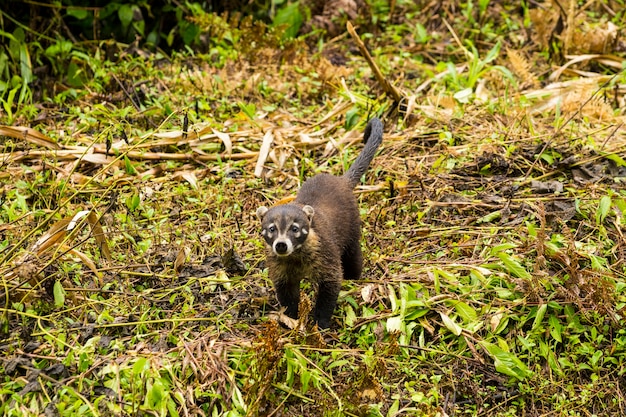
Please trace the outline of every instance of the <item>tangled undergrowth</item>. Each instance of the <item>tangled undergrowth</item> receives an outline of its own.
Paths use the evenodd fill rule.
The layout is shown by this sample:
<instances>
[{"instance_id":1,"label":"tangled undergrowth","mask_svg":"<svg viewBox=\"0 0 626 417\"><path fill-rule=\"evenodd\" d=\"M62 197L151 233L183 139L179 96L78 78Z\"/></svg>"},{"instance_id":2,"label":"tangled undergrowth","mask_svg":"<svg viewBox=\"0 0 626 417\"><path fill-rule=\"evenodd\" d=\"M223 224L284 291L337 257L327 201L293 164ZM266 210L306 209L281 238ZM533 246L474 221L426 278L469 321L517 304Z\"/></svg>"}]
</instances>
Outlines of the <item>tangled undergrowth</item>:
<instances>
[{"instance_id":1,"label":"tangled undergrowth","mask_svg":"<svg viewBox=\"0 0 626 417\"><path fill-rule=\"evenodd\" d=\"M5 415L226 415L230 416L397 415L624 415L625 299L626 133L624 129L624 82L619 2L605 1L583 8L571 1L565 9L550 1L530 9L500 2L397 4L391 9L372 1L370 22L357 29L374 59L370 66L348 32L330 40L284 40L278 31L247 20L208 15L196 20L213 28L214 46L207 52L165 55L107 43L107 53L79 56L90 78L82 88L68 88L64 80L48 80L56 93L24 109L4 113L1 134L0 261L4 302L1 309L0 411ZM318 172L343 173L359 151L362 127L373 114L385 122L384 143L357 192L363 221L364 279L345 283L330 331L318 332L305 318L294 329L284 326L265 266L255 209L293 195L304 179ZM305 296L300 310L311 311Z\"/></svg>"}]
</instances>

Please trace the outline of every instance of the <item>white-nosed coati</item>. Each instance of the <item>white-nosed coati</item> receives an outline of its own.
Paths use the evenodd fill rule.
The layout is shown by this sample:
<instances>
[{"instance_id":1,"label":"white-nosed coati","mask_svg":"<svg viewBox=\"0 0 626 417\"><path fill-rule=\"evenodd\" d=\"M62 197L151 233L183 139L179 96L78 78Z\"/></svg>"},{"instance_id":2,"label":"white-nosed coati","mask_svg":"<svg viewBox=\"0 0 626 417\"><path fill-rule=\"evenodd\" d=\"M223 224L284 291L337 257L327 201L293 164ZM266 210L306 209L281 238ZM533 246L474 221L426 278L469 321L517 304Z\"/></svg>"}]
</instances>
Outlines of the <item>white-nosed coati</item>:
<instances>
[{"instance_id":1,"label":"white-nosed coati","mask_svg":"<svg viewBox=\"0 0 626 417\"><path fill-rule=\"evenodd\" d=\"M317 298L313 313L315 321L320 328L327 328L336 305L341 286L342 279L357 279L361 276L363 259L360 245L361 223L359 212L353 189L367 169L382 141L383 126L379 118L373 118L367 125L364 133L365 147L347 172L341 177L325 174L318 174L305 181L293 202L268 208L263 206L258 208L256 213L262 224L262 235L267 245L267 262L270 277L275 287L280 304L286 308L286 315L297 320L300 297L300 280L309 279L317 285Z\"/></svg>"}]
</instances>

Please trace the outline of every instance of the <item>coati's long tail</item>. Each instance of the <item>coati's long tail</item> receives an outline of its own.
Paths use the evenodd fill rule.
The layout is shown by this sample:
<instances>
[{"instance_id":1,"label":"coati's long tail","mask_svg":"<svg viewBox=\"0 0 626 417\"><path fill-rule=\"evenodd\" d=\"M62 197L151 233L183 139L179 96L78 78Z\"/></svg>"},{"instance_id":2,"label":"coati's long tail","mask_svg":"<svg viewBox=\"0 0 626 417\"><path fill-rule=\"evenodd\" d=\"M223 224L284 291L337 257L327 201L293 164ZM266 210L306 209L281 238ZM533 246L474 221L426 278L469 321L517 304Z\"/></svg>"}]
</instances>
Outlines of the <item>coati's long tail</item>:
<instances>
[{"instance_id":1,"label":"coati's long tail","mask_svg":"<svg viewBox=\"0 0 626 417\"><path fill-rule=\"evenodd\" d=\"M365 173L376 153L377 149L381 143L383 138L383 125L379 118L374 117L368 123L364 131L364 136L365 146L352 165L344 175L352 187L359 183L361 177Z\"/></svg>"}]
</instances>

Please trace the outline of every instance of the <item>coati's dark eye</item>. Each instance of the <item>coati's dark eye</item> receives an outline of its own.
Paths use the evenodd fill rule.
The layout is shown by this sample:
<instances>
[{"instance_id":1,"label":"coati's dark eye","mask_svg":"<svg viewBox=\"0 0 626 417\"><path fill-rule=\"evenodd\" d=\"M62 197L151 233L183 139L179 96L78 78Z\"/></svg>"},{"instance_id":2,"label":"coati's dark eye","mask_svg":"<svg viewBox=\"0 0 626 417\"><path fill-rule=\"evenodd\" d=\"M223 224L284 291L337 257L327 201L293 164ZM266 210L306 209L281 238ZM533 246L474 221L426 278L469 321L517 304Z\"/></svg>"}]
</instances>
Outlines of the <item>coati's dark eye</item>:
<instances>
[{"instance_id":1,"label":"coati's dark eye","mask_svg":"<svg viewBox=\"0 0 626 417\"><path fill-rule=\"evenodd\" d=\"M299 227L295 225L294 224L291 228L291 229L293 233L297 233L299 231Z\"/></svg>"},{"instance_id":2,"label":"coati's dark eye","mask_svg":"<svg viewBox=\"0 0 626 417\"><path fill-rule=\"evenodd\" d=\"M271 225L268 229L270 233L274 233L276 231L276 227L272 225L272 227Z\"/></svg>"}]
</instances>

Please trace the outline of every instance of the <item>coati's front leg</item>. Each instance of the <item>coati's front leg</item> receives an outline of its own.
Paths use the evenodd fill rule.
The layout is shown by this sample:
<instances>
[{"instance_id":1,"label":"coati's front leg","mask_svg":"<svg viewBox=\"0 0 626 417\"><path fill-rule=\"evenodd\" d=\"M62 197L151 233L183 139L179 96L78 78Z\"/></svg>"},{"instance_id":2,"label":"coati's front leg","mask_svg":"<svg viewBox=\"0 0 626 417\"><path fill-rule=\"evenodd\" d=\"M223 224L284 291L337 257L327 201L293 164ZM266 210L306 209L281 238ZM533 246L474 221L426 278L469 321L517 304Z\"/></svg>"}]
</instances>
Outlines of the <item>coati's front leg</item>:
<instances>
[{"instance_id":1,"label":"coati's front leg","mask_svg":"<svg viewBox=\"0 0 626 417\"><path fill-rule=\"evenodd\" d=\"M344 279L353 280L358 280L361 276L363 265L363 257L359 241L357 240L349 245L344 251L341 258L343 270L343 275Z\"/></svg>"},{"instance_id":2,"label":"coati's front leg","mask_svg":"<svg viewBox=\"0 0 626 417\"><path fill-rule=\"evenodd\" d=\"M318 287L317 298L313 314L315 322L318 324L318 327L324 329L329 327L331 318L336 306L341 287L342 275L340 270L336 268L322 275L318 280Z\"/></svg>"},{"instance_id":3,"label":"coati's front leg","mask_svg":"<svg viewBox=\"0 0 626 417\"><path fill-rule=\"evenodd\" d=\"M289 276L285 272L282 268L277 268L274 272L270 271L270 276L273 277L273 282L276 292L278 300L282 307L286 308L285 314L290 317L297 320L298 318L298 310L300 299L300 280Z\"/></svg>"}]
</instances>

